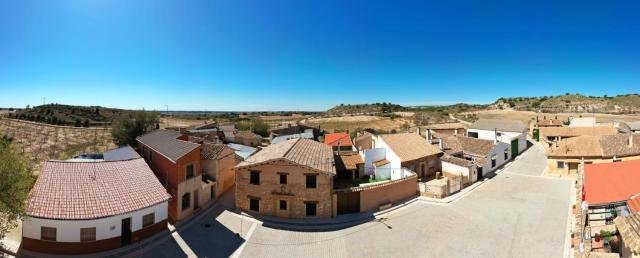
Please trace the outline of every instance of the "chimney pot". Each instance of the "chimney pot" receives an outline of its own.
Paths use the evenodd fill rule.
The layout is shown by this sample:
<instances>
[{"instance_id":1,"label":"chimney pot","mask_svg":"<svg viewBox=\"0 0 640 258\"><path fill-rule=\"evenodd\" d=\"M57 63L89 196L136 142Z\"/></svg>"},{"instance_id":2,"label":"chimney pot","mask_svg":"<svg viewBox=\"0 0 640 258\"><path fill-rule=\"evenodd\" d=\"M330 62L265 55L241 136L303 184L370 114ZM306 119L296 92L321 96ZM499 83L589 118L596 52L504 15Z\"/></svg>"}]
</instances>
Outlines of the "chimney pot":
<instances>
[{"instance_id":1,"label":"chimney pot","mask_svg":"<svg viewBox=\"0 0 640 258\"><path fill-rule=\"evenodd\" d=\"M633 146L633 137L631 133L629 133L628 140L628 144L629 148L632 148Z\"/></svg>"}]
</instances>

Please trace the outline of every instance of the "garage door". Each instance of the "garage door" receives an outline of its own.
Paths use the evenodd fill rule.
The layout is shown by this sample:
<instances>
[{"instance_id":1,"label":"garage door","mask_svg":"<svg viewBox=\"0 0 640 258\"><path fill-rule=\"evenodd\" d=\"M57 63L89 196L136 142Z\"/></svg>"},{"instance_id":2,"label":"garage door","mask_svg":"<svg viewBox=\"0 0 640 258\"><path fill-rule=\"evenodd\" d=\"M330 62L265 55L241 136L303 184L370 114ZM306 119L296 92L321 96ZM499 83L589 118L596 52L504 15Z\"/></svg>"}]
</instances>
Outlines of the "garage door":
<instances>
[{"instance_id":1,"label":"garage door","mask_svg":"<svg viewBox=\"0 0 640 258\"><path fill-rule=\"evenodd\" d=\"M337 214L339 215L351 213L356 213L360 212L360 191L355 191L353 192L339 192L337 196Z\"/></svg>"}]
</instances>

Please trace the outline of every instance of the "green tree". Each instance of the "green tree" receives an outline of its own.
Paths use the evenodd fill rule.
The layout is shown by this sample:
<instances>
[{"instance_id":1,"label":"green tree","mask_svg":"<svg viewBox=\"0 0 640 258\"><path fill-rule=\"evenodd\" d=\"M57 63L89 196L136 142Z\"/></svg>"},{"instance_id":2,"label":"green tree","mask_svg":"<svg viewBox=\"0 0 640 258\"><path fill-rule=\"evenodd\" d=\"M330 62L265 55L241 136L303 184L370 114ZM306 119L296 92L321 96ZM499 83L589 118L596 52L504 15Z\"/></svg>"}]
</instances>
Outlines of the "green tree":
<instances>
[{"instance_id":1,"label":"green tree","mask_svg":"<svg viewBox=\"0 0 640 258\"><path fill-rule=\"evenodd\" d=\"M90 121L87 119L85 119L83 123L83 127L87 128L90 127Z\"/></svg>"},{"instance_id":2,"label":"green tree","mask_svg":"<svg viewBox=\"0 0 640 258\"><path fill-rule=\"evenodd\" d=\"M137 137L153 130L159 122L158 114L154 112L140 111L131 111L133 112L128 112L119 116L114 120L112 128L112 136L114 141L118 146L129 145L135 145Z\"/></svg>"},{"instance_id":3,"label":"green tree","mask_svg":"<svg viewBox=\"0 0 640 258\"><path fill-rule=\"evenodd\" d=\"M29 192L33 185L35 178L27 164L26 160L11 148L11 139L8 137L2 137L0 140L0 239L2 239L8 231L17 226L17 220L24 216L26 207L26 202Z\"/></svg>"},{"instance_id":4,"label":"green tree","mask_svg":"<svg viewBox=\"0 0 640 258\"><path fill-rule=\"evenodd\" d=\"M82 125L81 119L77 118L76 118L74 126L77 127L81 127Z\"/></svg>"}]
</instances>

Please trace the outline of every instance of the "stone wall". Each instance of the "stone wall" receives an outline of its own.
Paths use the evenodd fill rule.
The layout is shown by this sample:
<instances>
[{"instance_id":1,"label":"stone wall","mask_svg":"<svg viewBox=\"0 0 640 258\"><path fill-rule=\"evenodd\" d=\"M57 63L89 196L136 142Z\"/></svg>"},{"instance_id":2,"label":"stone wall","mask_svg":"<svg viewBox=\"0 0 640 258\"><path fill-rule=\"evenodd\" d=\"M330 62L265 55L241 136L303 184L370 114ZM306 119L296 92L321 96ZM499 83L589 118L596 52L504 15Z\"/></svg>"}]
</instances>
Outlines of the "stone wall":
<instances>
[{"instance_id":1,"label":"stone wall","mask_svg":"<svg viewBox=\"0 0 640 258\"><path fill-rule=\"evenodd\" d=\"M305 202L317 202L317 217L332 217L333 206L332 199L333 175L316 171L309 168L300 166L284 160L278 160L271 162L255 166L248 168L247 167L236 169L236 207L245 211L249 211L249 199L254 198L259 199L259 213L264 215L291 218L306 218L306 209ZM306 178L305 174L317 174L316 180L317 184L316 188L306 188ZM250 184L250 170L260 172L260 184L256 185ZM287 174L287 185L281 185L279 180L282 173ZM282 211L279 207L279 200L283 200L287 202L287 209Z\"/></svg>"}]
</instances>

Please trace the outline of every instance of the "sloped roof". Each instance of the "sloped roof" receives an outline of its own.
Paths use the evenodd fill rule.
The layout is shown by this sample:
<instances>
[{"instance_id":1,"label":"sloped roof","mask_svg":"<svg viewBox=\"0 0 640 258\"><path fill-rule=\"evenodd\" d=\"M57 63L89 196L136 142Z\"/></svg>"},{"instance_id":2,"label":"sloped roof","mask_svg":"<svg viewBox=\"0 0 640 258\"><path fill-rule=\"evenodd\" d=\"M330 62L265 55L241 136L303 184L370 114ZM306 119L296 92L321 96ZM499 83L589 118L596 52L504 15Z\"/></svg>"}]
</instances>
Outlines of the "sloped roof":
<instances>
[{"instance_id":1,"label":"sloped roof","mask_svg":"<svg viewBox=\"0 0 640 258\"><path fill-rule=\"evenodd\" d=\"M629 156L640 155L640 134L618 134L616 135L606 135L600 136L600 141L604 157L614 157L612 156L620 157ZM633 145L629 146L629 137L633 138L632 139L632 144Z\"/></svg>"},{"instance_id":2,"label":"sloped roof","mask_svg":"<svg viewBox=\"0 0 640 258\"><path fill-rule=\"evenodd\" d=\"M284 159L296 164L320 171L332 174L336 174L333 152L331 146L311 140L299 138L297 139L292 139L267 146L259 152L237 165L237 168L252 166L273 160Z\"/></svg>"},{"instance_id":3,"label":"sloped roof","mask_svg":"<svg viewBox=\"0 0 640 258\"><path fill-rule=\"evenodd\" d=\"M106 161L112 161L127 160L141 158L141 156L131 147L127 145L116 149L109 150L103 153L103 159Z\"/></svg>"},{"instance_id":4,"label":"sloped roof","mask_svg":"<svg viewBox=\"0 0 640 258\"><path fill-rule=\"evenodd\" d=\"M459 136L450 136L443 139L443 148L445 148L445 152L450 154L459 153L461 150L465 153L484 157L488 156L495 147L494 141L481 139L471 137Z\"/></svg>"},{"instance_id":5,"label":"sloped roof","mask_svg":"<svg viewBox=\"0 0 640 258\"><path fill-rule=\"evenodd\" d=\"M544 137L566 137L585 136L612 135L617 134L618 130L612 126L594 126L592 127L548 127L540 128L540 135Z\"/></svg>"},{"instance_id":6,"label":"sloped roof","mask_svg":"<svg viewBox=\"0 0 640 258\"><path fill-rule=\"evenodd\" d=\"M430 144L425 141L427 140L414 133L401 133L397 134L389 134L381 135L380 137L395 154L400 158L401 162L404 162L442 153L442 151Z\"/></svg>"},{"instance_id":7,"label":"sloped roof","mask_svg":"<svg viewBox=\"0 0 640 258\"><path fill-rule=\"evenodd\" d=\"M330 134L325 134L324 137L324 143L333 146L341 146L350 147L353 145L351 140L349 134L345 133L332 133Z\"/></svg>"},{"instance_id":8,"label":"sloped roof","mask_svg":"<svg viewBox=\"0 0 640 258\"><path fill-rule=\"evenodd\" d=\"M586 164L584 170L584 192L585 198L589 205L613 203L626 201L635 194L640 193L640 160L632 160L619 162L594 164Z\"/></svg>"},{"instance_id":9,"label":"sloped roof","mask_svg":"<svg viewBox=\"0 0 640 258\"><path fill-rule=\"evenodd\" d=\"M624 242L625 247L626 247L636 254L640 253L640 214L635 213L629 216L618 216L614 219L614 223Z\"/></svg>"},{"instance_id":10,"label":"sloped roof","mask_svg":"<svg viewBox=\"0 0 640 258\"><path fill-rule=\"evenodd\" d=\"M234 143L230 143L226 145L233 149L238 156L243 159L246 159L257 151L258 151L258 149L253 147L239 144Z\"/></svg>"},{"instance_id":11,"label":"sloped roof","mask_svg":"<svg viewBox=\"0 0 640 258\"><path fill-rule=\"evenodd\" d=\"M344 152L337 155L335 155L336 167L337 170L354 170L356 169L358 164L363 164L364 162L362 158L359 153L355 152L349 153L344 153Z\"/></svg>"},{"instance_id":12,"label":"sloped roof","mask_svg":"<svg viewBox=\"0 0 640 258\"><path fill-rule=\"evenodd\" d=\"M636 194L633 196L627 201L627 205L629 209L632 214L636 214L640 213L640 193L638 194Z\"/></svg>"},{"instance_id":13,"label":"sloped roof","mask_svg":"<svg viewBox=\"0 0 640 258\"><path fill-rule=\"evenodd\" d=\"M203 145L202 143L201 154L201 158L204 159L208 159L212 160L217 158L220 154L227 146L223 144L218 144L204 143Z\"/></svg>"},{"instance_id":14,"label":"sloped roof","mask_svg":"<svg viewBox=\"0 0 640 258\"><path fill-rule=\"evenodd\" d=\"M578 158L583 157L601 157L603 154L602 147L599 140L599 137L595 136L590 136L585 135L565 139L558 141L556 149L552 147L549 151L549 156L554 157L574 157Z\"/></svg>"},{"instance_id":15,"label":"sloped roof","mask_svg":"<svg viewBox=\"0 0 640 258\"><path fill-rule=\"evenodd\" d=\"M367 150L372 148L372 143L373 135L369 133L366 132L362 135L360 135L356 136L355 143L356 148L363 150Z\"/></svg>"},{"instance_id":16,"label":"sloped roof","mask_svg":"<svg viewBox=\"0 0 640 258\"><path fill-rule=\"evenodd\" d=\"M137 140L175 163L182 157L200 146L199 144L176 139L181 136L180 132L172 130L157 130L138 137Z\"/></svg>"},{"instance_id":17,"label":"sloped roof","mask_svg":"<svg viewBox=\"0 0 640 258\"><path fill-rule=\"evenodd\" d=\"M281 135L273 138L271 141L272 144L278 143L289 140L294 139L300 138L309 139L313 139L314 137L313 132L309 131L306 132L297 134L295 134Z\"/></svg>"},{"instance_id":18,"label":"sloped roof","mask_svg":"<svg viewBox=\"0 0 640 258\"><path fill-rule=\"evenodd\" d=\"M469 127L470 129L487 130L493 131L495 128L497 131L508 132L522 132L525 130L525 126L521 121L517 120L495 119L479 119Z\"/></svg>"},{"instance_id":19,"label":"sloped roof","mask_svg":"<svg viewBox=\"0 0 640 258\"><path fill-rule=\"evenodd\" d=\"M451 155L446 154L442 156L441 159L442 162L446 162L460 166L467 167L472 167L473 165L473 161L468 160L456 157Z\"/></svg>"},{"instance_id":20,"label":"sloped roof","mask_svg":"<svg viewBox=\"0 0 640 258\"><path fill-rule=\"evenodd\" d=\"M171 197L164 188L142 158L122 161L92 161L82 162L50 161L45 163L31 192L27 206L27 215L40 218L68 220L82 220L106 217L127 213L168 201Z\"/></svg>"}]
</instances>

